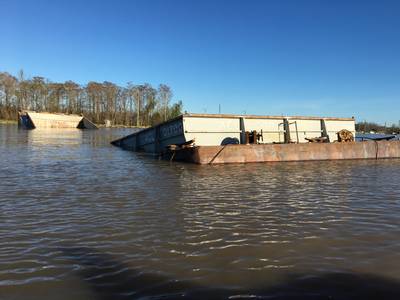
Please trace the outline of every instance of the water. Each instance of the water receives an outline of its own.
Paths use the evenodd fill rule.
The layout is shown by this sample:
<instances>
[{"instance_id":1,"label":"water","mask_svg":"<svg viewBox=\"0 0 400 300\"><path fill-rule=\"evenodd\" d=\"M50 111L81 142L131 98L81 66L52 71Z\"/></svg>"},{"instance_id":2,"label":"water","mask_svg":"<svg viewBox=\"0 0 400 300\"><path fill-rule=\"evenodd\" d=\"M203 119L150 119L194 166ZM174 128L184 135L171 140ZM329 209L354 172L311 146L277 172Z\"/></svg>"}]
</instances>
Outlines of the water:
<instances>
[{"instance_id":1,"label":"water","mask_svg":"<svg viewBox=\"0 0 400 300\"><path fill-rule=\"evenodd\" d=\"M111 146L108 142L131 131L104 129L93 131L67 130L19 130L14 126L0 126L0 299L174 299L180 297L204 299L224 298L313 299L400 299L400 160L375 160L250 164L205 166L159 161Z\"/></svg>"}]
</instances>

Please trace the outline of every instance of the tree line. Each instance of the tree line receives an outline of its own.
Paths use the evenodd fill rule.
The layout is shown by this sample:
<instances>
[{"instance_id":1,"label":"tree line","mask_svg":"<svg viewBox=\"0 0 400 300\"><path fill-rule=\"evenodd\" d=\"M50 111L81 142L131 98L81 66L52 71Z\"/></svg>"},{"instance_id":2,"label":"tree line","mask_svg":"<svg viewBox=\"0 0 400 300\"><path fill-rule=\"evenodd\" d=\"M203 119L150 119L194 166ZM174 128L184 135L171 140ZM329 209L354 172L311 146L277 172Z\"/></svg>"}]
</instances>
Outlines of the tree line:
<instances>
[{"instance_id":1,"label":"tree line","mask_svg":"<svg viewBox=\"0 0 400 300\"><path fill-rule=\"evenodd\" d=\"M19 110L31 110L39 112L45 112L75 114L83 114L97 124L102 124L109 119L113 125L140 126L150 126L180 115L182 110L182 101L172 103L173 92L169 86L161 83L156 89L147 83L143 84L134 84L130 82L124 87L119 86L111 82L98 82L90 81L85 85L81 85L72 81L68 81L61 83L51 81L43 77L37 76L26 79L22 70L18 75L14 76L6 72L0 72L0 119L11 120L17 120Z\"/></svg>"},{"instance_id":2,"label":"tree line","mask_svg":"<svg viewBox=\"0 0 400 300\"><path fill-rule=\"evenodd\" d=\"M399 121L399 125L393 124L389 125L391 126L382 125L372 122L363 121L356 124L356 131L359 132L370 132L372 131L377 133L394 134L392 133L399 134L400 132L400 123Z\"/></svg>"}]
</instances>

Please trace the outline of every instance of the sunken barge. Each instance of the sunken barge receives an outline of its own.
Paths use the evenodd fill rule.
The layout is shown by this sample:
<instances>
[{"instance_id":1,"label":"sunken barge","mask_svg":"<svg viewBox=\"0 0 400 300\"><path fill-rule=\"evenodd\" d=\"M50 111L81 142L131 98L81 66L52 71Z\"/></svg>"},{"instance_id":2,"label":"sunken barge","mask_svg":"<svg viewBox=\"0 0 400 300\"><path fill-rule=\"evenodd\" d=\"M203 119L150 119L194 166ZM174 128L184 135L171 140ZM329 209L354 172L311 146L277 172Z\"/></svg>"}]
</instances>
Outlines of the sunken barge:
<instances>
[{"instance_id":1,"label":"sunken barge","mask_svg":"<svg viewBox=\"0 0 400 300\"><path fill-rule=\"evenodd\" d=\"M148 153L164 159L202 164L241 163L258 162L295 161L324 160L396 158L400 158L400 141L371 141L355 142L355 118L314 117L294 116L290 117L276 116L233 115L211 114L184 114L178 117L153 127L148 128L116 140L110 143L126 150Z\"/></svg>"},{"instance_id":2,"label":"sunken barge","mask_svg":"<svg viewBox=\"0 0 400 300\"><path fill-rule=\"evenodd\" d=\"M51 113L45 112L25 111L19 112L18 126L24 129L47 128L67 128L90 129L97 129L97 126L84 116L73 114Z\"/></svg>"}]
</instances>

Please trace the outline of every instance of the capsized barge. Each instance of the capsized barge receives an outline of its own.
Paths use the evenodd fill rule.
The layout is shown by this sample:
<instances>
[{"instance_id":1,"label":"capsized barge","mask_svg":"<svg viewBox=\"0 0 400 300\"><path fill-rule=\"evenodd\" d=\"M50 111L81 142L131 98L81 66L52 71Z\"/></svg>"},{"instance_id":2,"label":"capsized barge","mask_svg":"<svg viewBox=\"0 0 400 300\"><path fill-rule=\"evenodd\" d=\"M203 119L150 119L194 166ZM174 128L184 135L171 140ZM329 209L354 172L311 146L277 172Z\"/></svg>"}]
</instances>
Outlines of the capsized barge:
<instances>
[{"instance_id":1,"label":"capsized barge","mask_svg":"<svg viewBox=\"0 0 400 300\"><path fill-rule=\"evenodd\" d=\"M19 113L19 118L18 122L19 126L25 129L46 128L68 128L91 129L97 129L97 126L88 119L86 117L74 114L49 113L45 112L23 111Z\"/></svg>"},{"instance_id":2,"label":"capsized barge","mask_svg":"<svg viewBox=\"0 0 400 300\"><path fill-rule=\"evenodd\" d=\"M353 159L400 158L400 141L377 141L355 142L355 118L314 117L294 116L290 117L278 116L229 115L213 114L184 114L176 118L152 127L140 131L111 142L114 145L127 150L149 153L165 159L203 164L292 161Z\"/></svg>"}]
</instances>

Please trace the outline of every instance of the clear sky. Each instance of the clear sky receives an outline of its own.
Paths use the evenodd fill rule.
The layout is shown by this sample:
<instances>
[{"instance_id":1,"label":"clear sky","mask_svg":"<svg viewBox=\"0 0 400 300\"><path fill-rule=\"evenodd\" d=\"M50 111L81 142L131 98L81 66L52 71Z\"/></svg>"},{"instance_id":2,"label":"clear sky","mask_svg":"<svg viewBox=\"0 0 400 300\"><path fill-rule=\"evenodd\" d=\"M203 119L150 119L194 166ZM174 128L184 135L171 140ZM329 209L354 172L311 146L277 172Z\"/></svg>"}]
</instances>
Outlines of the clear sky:
<instances>
[{"instance_id":1,"label":"clear sky","mask_svg":"<svg viewBox=\"0 0 400 300\"><path fill-rule=\"evenodd\" d=\"M73 80L83 84L89 81L111 81L123 86L129 81L136 83L169 84L174 92L174 99L183 101L185 111L217 113L219 103L223 113L289 115L355 116L359 120L398 123L400 119L400 1L301 0L227 1L190 0L96 1L40 1L0 0L0 70L16 74L22 68L28 76L40 75L55 81Z\"/></svg>"}]
</instances>

